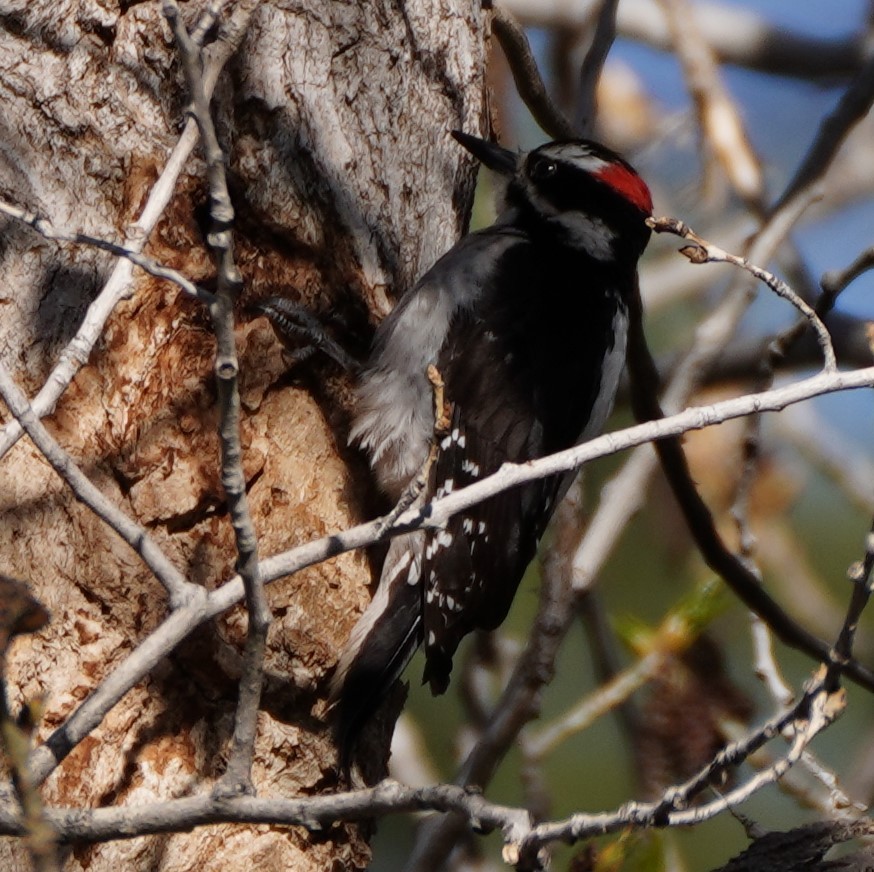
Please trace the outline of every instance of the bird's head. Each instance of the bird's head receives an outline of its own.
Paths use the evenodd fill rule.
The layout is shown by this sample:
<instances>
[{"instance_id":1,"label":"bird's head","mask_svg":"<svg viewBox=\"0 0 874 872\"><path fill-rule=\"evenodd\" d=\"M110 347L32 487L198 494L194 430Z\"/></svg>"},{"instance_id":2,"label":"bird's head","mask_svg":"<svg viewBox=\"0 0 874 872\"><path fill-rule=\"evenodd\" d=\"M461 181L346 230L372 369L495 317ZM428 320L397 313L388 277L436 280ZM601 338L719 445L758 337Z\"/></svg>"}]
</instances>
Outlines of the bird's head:
<instances>
[{"instance_id":1,"label":"bird's head","mask_svg":"<svg viewBox=\"0 0 874 872\"><path fill-rule=\"evenodd\" d=\"M453 137L488 168L507 179L504 219L553 235L559 244L582 250L597 260L608 261L630 256L636 261L649 239L650 231L644 221L652 212L651 194L645 182L623 158L603 145L584 139L549 142L529 152L514 152L468 134L455 131Z\"/></svg>"}]
</instances>

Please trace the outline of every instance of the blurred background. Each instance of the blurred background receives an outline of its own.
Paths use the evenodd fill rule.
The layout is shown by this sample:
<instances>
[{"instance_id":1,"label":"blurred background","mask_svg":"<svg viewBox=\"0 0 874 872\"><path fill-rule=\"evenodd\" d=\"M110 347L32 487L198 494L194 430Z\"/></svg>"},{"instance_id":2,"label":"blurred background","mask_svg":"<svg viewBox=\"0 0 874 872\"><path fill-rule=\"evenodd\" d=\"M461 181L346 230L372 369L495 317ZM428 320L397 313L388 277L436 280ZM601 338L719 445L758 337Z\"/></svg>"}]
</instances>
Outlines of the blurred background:
<instances>
[{"instance_id":1,"label":"blurred background","mask_svg":"<svg viewBox=\"0 0 874 872\"><path fill-rule=\"evenodd\" d=\"M666 484L656 470L644 481L645 501L592 581L592 594L564 638L539 719L525 729L517 748L502 762L486 794L494 801L526 805L552 818L579 811L610 811L629 800L651 798L702 765L720 744L778 711L782 699L757 676L749 613L706 567L692 543ZM616 33L598 86L595 137L623 152L652 187L656 214L680 217L706 239L739 254L804 162L822 124L869 61L873 14L868 0L805 3L789 0L672 1L619 0ZM837 635L849 595L847 568L862 557L874 507L873 402L869 391L820 398L763 419L753 458L744 463L744 444L754 429L739 421L687 436L685 442L695 478L728 541L740 543L732 508L739 508L749 554L770 593L806 628L829 641ZM468 639L457 659L465 674L436 700L419 683L421 660L410 666L408 704L396 731L392 765L405 782L452 780L476 736L478 707L489 708L528 637L538 606L541 567L533 566L497 639ZM866 117L839 139L839 149L821 183L820 198L804 210L767 266L812 301L824 272L844 269L874 243L874 126ZM850 684L848 710L811 748L817 760L782 787L766 787L739 810L767 831L837 815L848 800L868 804L874 792L874 698ZM649 341L666 378L695 340L695 330L738 281L738 271L727 265L692 265L679 255L676 237L653 238L640 273ZM596 856L578 847L556 849L554 869L706 870L718 867L749 844L742 824L727 813L695 828L601 839ZM600 4L581 0L505 0L499 4L522 24L551 98L572 118L578 113L580 67L590 45ZM757 363L770 337L796 323L797 311L759 284L755 298L688 404L701 404L751 391L758 382ZM842 367L869 365L866 320L874 317L873 274L864 272L840 294L831 326ZM497 40L492 41L493 116L502 144L529 149L548 139L520 98ZM656 649L663 652L658 668L621 707L579 728L570 726L565 713L592 698L609 674L634 668ZM380 823L373 849L375 870L400 870L413 849L419 819L394 817ZM582 529L598 508L603 488L629 460L627 454L589 465L575 514ZM459 839L452 869L502 869L499 838ZM775 641L773 666L789 693L798 691L817 664ZM813 343L774 375L778 385L819 368ZM490 179L481 176L473 224L492 219ZM874 664L869 614L856 647L860 661ZM674 647L658 631L670 616L685 628ZM610 429L633 422L626 401L620 399ZM760 759L738 771L739 781L769 761ZM843 796L828 784L834 774Z\"/></svg>"}]
</instances>

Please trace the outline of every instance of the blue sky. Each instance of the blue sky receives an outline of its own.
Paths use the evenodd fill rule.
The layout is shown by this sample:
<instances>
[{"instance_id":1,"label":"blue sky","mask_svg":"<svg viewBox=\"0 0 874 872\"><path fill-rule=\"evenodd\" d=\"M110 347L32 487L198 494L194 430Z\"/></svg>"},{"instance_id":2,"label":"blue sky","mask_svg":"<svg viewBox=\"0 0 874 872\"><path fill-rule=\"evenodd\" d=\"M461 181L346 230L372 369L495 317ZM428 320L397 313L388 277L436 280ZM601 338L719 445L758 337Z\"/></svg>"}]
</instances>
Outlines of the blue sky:
<instances>
[{"instance_id":1,"label":"blue sky","mask_svg":"<svg viewBox=\"0 0 874 872\"><path fill-rule=\"evenodd\" d=\"M827 87L725 66L723 73L728 87L739 103L753 144L768 168L769 189L773 195L780 189L803 155L820 120L836 103L845 84ZM868 200L853 203L840 213L803 227L795 234L814 275L847 264L863 249L874 243L874 205ZM825 37L846 36L859 31L867 12L868 0L840 0L836 2L799 2L795 0L736 0L727 4L758 11L769 20L798 32ZM686 91L677 65L673 57L630 43L616 45L615 56L629 62L640 71L654 97L668 109L680 109L687 104ZM840 307L859 315L874 317L871 293L874 288L874 278L863 277L847 290L840 301Z\"/></svg>"}]
</instances>

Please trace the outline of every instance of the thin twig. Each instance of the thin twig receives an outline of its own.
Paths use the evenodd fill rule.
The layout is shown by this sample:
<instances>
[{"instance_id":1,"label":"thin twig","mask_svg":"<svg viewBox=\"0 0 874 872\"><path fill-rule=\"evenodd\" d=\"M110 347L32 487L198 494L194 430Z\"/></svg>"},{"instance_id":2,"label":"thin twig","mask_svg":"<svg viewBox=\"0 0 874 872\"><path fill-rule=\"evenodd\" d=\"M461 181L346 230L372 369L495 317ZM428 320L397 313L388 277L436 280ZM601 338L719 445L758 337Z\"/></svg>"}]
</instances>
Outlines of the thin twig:
<instances>
[{"instance_id":1,"label":"thin twig","mask_svg":"<svg viewBox=\"0 0 874 872\"><path fill-rule=\"evenodd\" d=\"M825 371L834 371L837 367L834 349L827 329L814 309L803 300L784 282L766 270L756 265L746 258L731 254L698 236L685 222L672 218L652 218L647 220L648 225L657 233L670 233L691 241L692 245L686 246L679 251L693 263L730 263L745 270L764 283L780 297L790 302L807 320L816 333L823 356Z\"/></svg>"},{"instance_id":2,"label":"thin twig","mask_svg":"<svg viewBox=\"0 0 874 872\"><path fill-rule=\"evenodd\" d=\"M548 722L528 731L528 749L533 758L539 761L572 736L586 729L605 714L625 704L635 692L663 669L667 660L680 657L699 638L702 631L717 612L716 584L701 586L693 600L683 601L677 606L669 610L647 641L646 648L641 657L628 667L615 673L589 694Z\"/></svg>"},{"instance_id":3,"label":"thin twig","mask_svg":"<svg viewBox=\"0 0 874 872\"><path fill-rule=\"evenodd\" d=\"M581 66L579 80L579 92L574 126L579 133L586 136L591 136L594 128L597 105L596 106L597 87L605 61L615 39L616 31L616 16L619 0L601 0L592 41Z\"/></svg>"},{"instance_id":4,"label":"thin twig","mask_svg":"<svg viewBox=\"0 0 874 872\"><path fill-rule=\"evenodd\" d=\"M730 744L692 778L667 790L659 800L649 803L628 803L612 813L577 814L568 819L533 826L526 810L489 803L479 792L451 785L412 789L388 780L373 788L332 795L290 799L259 799L243 796L220 799L208 794L147 805L97 809L55 810L46 813L49 821L64 841L99 841L173 831L219 822L258 823L301 826L316 832L335 822L378 817L397 812L430 809L461 815L466 824L480 830L502 830L506 861L537 869L540 848L555 840L570 841L627 828L686 825L708 819L779 779L799 758L812 738L836 718L845 706L842 692L827 693L821 674L795 706L762 724L741 740ZM707 788L720 774L739 764L794 722L798 727L794 743L787 755L713 803L684 811L691 799ZM19 815L6 807L0 809L0 834L21 836L25 827Z\"/></svg>"},{"instance_id":5,"label":"thin twig","mask_svg":"<svg viewBox=\"0 0 874 872\"><path fill-rule=\"evenodd\" d=\"M244 583L248 616L248 629L243 659L231 752L226 772L215 787L220 796L252 792L251 771L263 679L263 661L271 615L259 573L257 540L247 498L240 432L239 366L234 333L234 303L243 281L234 262L232 229L234 216L225 173L225 158L217 137L210 113L209 101L202 76L200 51L189 35L183 23L175 0L164 0L163 11L174 32L206 160L210 197L211 229L207 237L217 265L217 297L209 309L217 342L215 368L220 415L221 477L237 547L237 569Z\"/></svg>"},{"instance_id":6,"label":"thin twig","mask_svg":"<svg viewBox=\"0 0 874 872\"><path fill-rule=\"evenodd\" d=\"M654 650L638 660L631 666L619 673L611 680L603 684L552 721L543 725L535 732L530 733L526 738L528 752L535 761L540 761L568 739L588 728L599 718L624 704L632 694L650 681L663 667L669 652L665 650Z\"/></svg>"},{"instance_id":7,"label":"thin twig","mask_svg":"<svg viewBox=\"0 0 874 872\"><path fill-rule=\"evenodd\" d=\"M524 810L491 803L477 792L451 785L412 788L390 780L386 780L372 788L320 796L310 796L290 799L243 796L220 798L208 795L163 800L159 803L91 809L54 809L47 812L48 820L57 830L63 840L69 842L99 842L159 833L177 832L214 823L259 823L280 826L301 826L312 832L322 832L335 822L371 819L395 813L430 809L459 812L478 827L487 830L501 829L507 841L516 841L530 829L528 814ZM0 811L0 833L7 835L23 835L24 829L20 816L5 805Z\"/></svg>"},{"instance_id":8,"label":"thin twig","mask_svg":"<svg viewBox=\"0 0 874 872\"><path fill-rule=\"evenodd\" d=\"M761 414L748 417L743 443L744 465L731 513L738 527L741 557L746 560L752 572L762 577L752 561L753 536L749 528L747 515L749 499L758 462L761 443ZM794 694L782 677L775 658L769 629L758 615L751 613L751 627L755 654L756 674L761 678L778 705L787 705ZM766 390L772 386L777 363L784 358L803 337L808 319L806 315L792 326L777 334L767 347L767 353L762 360L755 387L757 391ZM839 295L847 285L838 278L832 286L823 285L824 291L817 302L815 316L822 319L831 311ZM805 754L804 761L814 760L811 754Z\"/></svg>"},{"instance_id":9,"label":"thin twig","mask_svg":"<svg viewBox=\"0 0 874 872\"><path fill-rule=\"evenodd\" d=\"M154 277L170 281L191 297L208 304L214 302L214 294L198 286L176 270L165 266L132 248L121 245L86 234L59 230L47 219L0 200L0 213L5 214L26 224L46 239L83 245L102 250L129 261Z\"/></svg>"},{"instance_id":10,"label":"thin twig","mask_svg":"<svg viewBox=\"0 0 874 872\"><path fill-rule=\"evenodd\" d=\"M750 617L754 651L755 675L762 681L769 692L772 699L781 707L789 705L796 694L786 682L779 670L773 651L773 639L767 625L757 614L751 612Z\"/></svg>"},{"instance_id":11,"label":"thin twig","mask_svg":"<svg viewBox=\"0 0 874 872\"><path fill-rule=\"evenodd\" d=\"M848 577L853 585L850 601L842 628L829 659L829 672L828 679L831 686L837 686L840 679L842 665L852 657L854 643L860 617L869 600L871 594L872 572L874 568L874 523L866 538L864 559L848 569Z\"/></svg>"},{"instance_id":12,"label":"thin twig","mask_svg":"<svg viewBox=\"0 0 874 872\"><path fill-rule=\"evenodd\" d=\"M764 223L745 254L750 262L767 262L782 239L814 198L818 184L830 167L839 146L874 99L874 60L866 68L866 74L858 76L844 94L836 110L821 124L804 160L784 193L768 212ZM738 282L729 291L720 307L697 330L692 352L686 356L676 370L665 396L665 408L671 410L687 398L729 340L752 299L752 293L746 282ZM711 523L703 520L709 514L694 489L679 446L660 447L661 460L674 489L687 511L697 515L701 526L698 532L712 543L719 540ZM629 350L629 369L637 369L638 375L648 381L645 391L655 391L658 387L658 376L641 333L636 344L632 343ZM638 404L649 418L662 413L654 394L648 398L641 393ZM732 558L722 546L722 561L727 570ZM694 534L696 521L690 517Z\"/></svg>"},{"instance_id":13,"label":"thin twig","mask_svg":"<svg viewBox=\"0 0 874 872\"><path fill-rule=\"evenodd\" d=\"M502 5L493 8L492 29L506 57L518 91L535 120L547 134L556 139L568 139L579 135L577 131L551 99L538 70L537 63L523 29L512 15Z\"/></svg>"},{"instance_id":14,"label":"thin twig","mask_svg":"<svg viewBox=\"0 0 874 872\"><path fill-rule=\"evenodd\" d=\"M811 740L837 717L846 705L843 693L828 693L823 686L824 679L820 677L797 704L787 712L777 716L749 734L746 739L731 744L718 753L709 764L684 784L668 789L660 800L650 803L630 803L622 807L619 815L595 815L577 814L565 820L535 826L519 848L519 859L523 860L551 841L575 842L585 838L617 831L620 827L617 817L622 817L625 826L659 826L664 827L689 825L709 819L746 799L767 785L775 782L798 760ZM738 764L793 722L800 724L795 740L787 755L715 801L686 810L689 801L710 785L719 774Z\"/></svg>"},{"instance_id":15,"label":"thin twig","mask_svg":"<svg viewBox=\"0 0 874 872\"><path fill-rule=\"evenodd\" d=\"M824 291L833 296L837 296L852 282L857 278L874 267L874 247L870 247L859 254L852 263L843 269L826 272L821 279L821 285Z\"/></svg>"},{"instance_id":16,"label":"thin twig","mask_svg":"<svg viewBox=\"0 0 874 872\"><path fill-rule=\"evenodd\" d=\"M479 830L501 829L507 862L528 864L524 868L537 868L539 851L547 843L559 840L571 841L628 828L685 825L708 819L777 780L801 755L812 738L837 717L845 706L842 693L827 694L819 677L796 705L766 722L740 741L730 744L690 780L667 790L659 800L649 803L629 803L615 811L598 814L577 814L567 819L533 826L526 810L493 804L478 792L447 784L415 789L387 780L373 788L331 795L289 799L261 799L245 796L220 799L207 795L164 801L150 805L96 809L54 810L47 812L47 818L64 841L100 841L174 831L221 822L297 825L318 833L334 822L381 817L391 813L429 809L460 814L467 824ZM707 788L721 773L739 764L793 722L799 726L793 745L787 755L713 803L684 811L690 800ZM21 836L25 827L19 815L6 807L0 810L0 834Z\"/></svg>"},{"instance_id":17,"label":"thin twig","mask_svg":"<svg viewBox=\"0 0 874 872\"><path fill-rule=\"evenodd\" d=\"M762 617L779 637L792 646L799 642L806 651L809 642L818 649L817 658L829 661L829 647L813 641L814 637L786 615L767 594L754 573L726 547L717 530L712 515L698 493L679 439L665 439L657 442L656 447L669 482L705 562L720 575L745 604ZM664 414L658 401L658 374L643 335L639 298L635 299L631 313L629 337L629 365L632 387L632 406L638 420L657 420ZM839 374L823 371L822 376L829 377Z\"/></svg>"}]
</instances>

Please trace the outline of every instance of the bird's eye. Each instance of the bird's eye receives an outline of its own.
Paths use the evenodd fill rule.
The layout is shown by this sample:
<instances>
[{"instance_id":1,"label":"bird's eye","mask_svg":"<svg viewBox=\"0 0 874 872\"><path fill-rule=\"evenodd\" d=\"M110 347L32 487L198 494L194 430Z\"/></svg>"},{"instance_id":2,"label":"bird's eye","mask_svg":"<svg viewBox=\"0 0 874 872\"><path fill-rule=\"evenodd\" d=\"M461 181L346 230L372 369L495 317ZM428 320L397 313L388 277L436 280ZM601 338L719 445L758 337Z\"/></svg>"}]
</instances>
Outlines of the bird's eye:
<instances>
[{"instance_id":1,"label":"bird's eye","mask_svg":"<svg viewBox=\"0 0 874 872\"><path fill-rule=\"evenodd\" d=\"M531 178L535 180L545 180L555 175L558 168L556 162L545 158L540 158L532 163L529 172Z\"/></svg>"}]
</instances>

